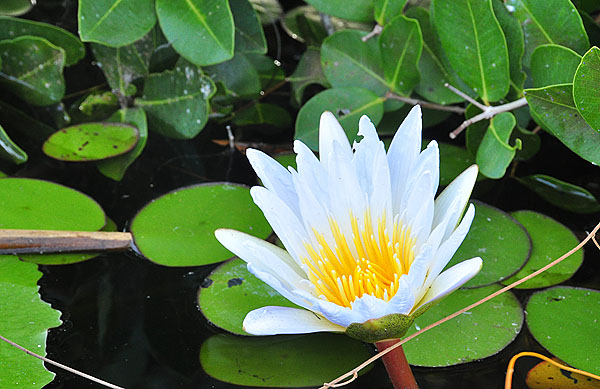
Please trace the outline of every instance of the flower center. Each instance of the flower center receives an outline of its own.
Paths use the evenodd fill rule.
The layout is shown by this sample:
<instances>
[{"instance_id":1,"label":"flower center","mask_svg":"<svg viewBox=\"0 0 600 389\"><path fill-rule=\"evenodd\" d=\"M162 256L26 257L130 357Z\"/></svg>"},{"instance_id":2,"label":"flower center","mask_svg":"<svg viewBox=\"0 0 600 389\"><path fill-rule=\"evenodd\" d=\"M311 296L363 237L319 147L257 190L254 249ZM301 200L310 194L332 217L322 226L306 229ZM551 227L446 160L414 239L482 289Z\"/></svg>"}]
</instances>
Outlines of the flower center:
<instances>
[{"instance_id":1,"label":"flower center","mask_svg":"<svg viewBox=\"0 0 600 389\"><path fill-rule=\"evenodd\" d=\"M396 219L393 224L391 235L386 227L385 217L379 220L375 229L369 212L367 212L362 227L356 217L350 215L352 231L350 237L345 236L336 221L330 218L329 222L333 239L331 247L323 235L313 229L314 235L318 243L317 248L306 242L304 243L310 257L301 259L309 268L308 277L323 298L340 306L351 307L350 303L367 294L387 301L396 294L400 276L407 273L414 259L414 249L415 240L410 233L410 228L404 226Z\"/></svg>"}]
</instances>

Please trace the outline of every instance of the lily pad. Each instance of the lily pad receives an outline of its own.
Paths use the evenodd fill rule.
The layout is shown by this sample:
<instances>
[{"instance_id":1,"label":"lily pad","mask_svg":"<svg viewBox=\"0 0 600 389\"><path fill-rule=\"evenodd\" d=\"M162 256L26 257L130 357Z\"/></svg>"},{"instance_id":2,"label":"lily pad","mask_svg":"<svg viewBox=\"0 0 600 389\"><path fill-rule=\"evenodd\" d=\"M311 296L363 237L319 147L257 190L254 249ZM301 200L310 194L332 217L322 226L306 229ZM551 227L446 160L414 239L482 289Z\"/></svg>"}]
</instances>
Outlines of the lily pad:
<instances>
[{"instance_id":1,"label":"lily pad","mask_svg":"<svg viewBox=\"0 0 600 389\"><path fill-rule=\"evenodd\" d=\"M320 333L304 335L259 337L237 337L229 335L216 335L209 338L203 343L200 353L200 362L207 374L219 380L237 385L264 387L304 387L321 385L350 370L371 356L365 345L344 335Z\"/></svg>"},{"instance_id":2,"label":"lily pad","mask_svg":"<svg viewBox=\"0 0 600 389\"><path fill-rule=\"evenodd\" d=\"M461 364L485 358L496 354L502 350L514 340L521 330L524 319L523 311L517 299L511 292L507 292L421 335L403 345L406 356L411 365L433 367L443 367ZM407 333L408 335L469 305L500 289L496 284L476 289L460 289L452 293L439 304L434 306L417 318Z\"/></svg>"},{"instance_id":3,"label":"lily pad","mask_svg":"<svg viewBox=\"0 0 600 389\"><path fill-rule=\"evenodd\" d=\"M600 384L598 381L579 373L571 372L566 372L557 366L546 361L542 361L536 365L527 373L526 382L527 388L532 389L545 389L549 388L558 389L600 389ZM553 360L561 364L565 364L554 356Z\"/></svg>"},{"instance_id":4,"label":"lily pad","mask_svg":"<svg viewBox=\"0 0 600 389\"><path fill-rule=\"evenodd\" d=\"M231 258L232 254L217 241L213 232L219 228L230 228L251 234L264 239L271 233L271 229L259 208L253 202L247 187L229 183L207 183L178 189L154 200L145 206L134 218L131 227L136 246L142 254L152 261L167 266L199 266L218 262Z\"/></svg>"},{"instance_id":5,"label":"lily pad","mask_svg":"<svg viewBox=\"0 0 600 389\"><path fill-rule=\"evenodd\" d=\"M120 123L85 123L69 127L58 131L49 137L43 144L43 152L47 155L58 160L75 162L88 161L96 161L112 157L126 153L136 145L139 135L137 128L131 125Z\"/></svg>"},{"instance_id":6,"label":"lily pad","mask_svg":"<svg viewBox=\"0 0 600 389\"><path fill-rule=\"evenodd\" d=\"M15 258L7 256L0 256L0 308L3 318L0 322L0 334L37 354L45 356L47 329L61 325L60 313L52 308L40 298L37 282L41 278L42 274L34 264L24 263ZM7 388L40 388L51 382L56 375L46 369L43 362L4 342L0 341L0 372L0 387Z\"/></svg>"},{"instance_id":7,"label":"lily pad","mask_svg":"<svg viewBox=\"0 0 600 389\"><path fill-rule=\"evenodd\" d=\"M494 207L474 200L475 206L475 216L469 232L461 245L447 266L448 268L464 260L479 256L483 261L483 268L476 276L466 283L465 287L474 288L495 283L508 278L521 269L530 256L532 246L531 240L524 227L516 220L508 214Z\"/></svg>"},{"instance_id":8,"label":"lily pad","mask_svg":"<svg viewBox=\"0 0 600 389\"><path fill-rule=\"evenodd\" d=\"M600 315L600 292L596 290L561 286L539 291L531 296L526 306L527 316L527 325L531 333L538 342L551 353L571 366L597 375L600 374L600 354L598 353L596 340L600 338L600 327L597 322Z\"/></svg>"},{"instance_id":9,"label":"lily pad","mask_svg":"<svg viewBox=\"0 0 600 389\"><path fill-rule=\"evenodd\" d=\"M559 257L577 245L579 241L569 229L560 223L549 217L533 211L518 211L510 214L527 229L532 241L532 250L530 258L523 268L511 278L501 281L505 286L516 281L538 270ZM583 251L580 250L550 269L518 286L515 288L526 289L541 288L556 285L570 278L579 268L583 261Z\"/></svg>"},{"instance_id":10,"label":"lily pad","mask_svg":"<svg viewBox=\"0 0 600 389\"><path fill-rule=\"evenodd\" d=\"M127 169L136 159L142 152L146 144L148 133L146 116L144 111L138 108L126 109L126 108L118 111L108 120L112 120L133 125L138 129L139 135L139 139L134 148L125 154L109 159L98 162L98 168L101 173L114 180L119 181L123 178Z\"/></svg>"},{"instance_id":11,"label":"lily pad","mask_svg":"<svg viewBox=\"0 0 600 389\"><path fill-rule=\"evenodd\" d=\"M250 311L266 306L283 306L299 308L262 281L257 278L248 271L246 262L239 259L233 259L216 268L205 280L201 286L198 297L198 304L203 314L212 324L235 334L248 335L242 328L242 324L245 317Z\"/></svg>"},{"instance_id":12,"label":"lily pad","mask_svg":"<svg viewBox=\"0 0 600 389\"><path fill-rule=\"evenodd\" d=\"M103 210L94 200L82 193L67 187L51 182L33 179L19 178L1 178L0 183L0 229L22 229L96 231L105 226L106 218ZM42 264L62 264L78 262L92 258L96 254L84 253L19 255L22 260ZM12 256L0 256L1 260Z\"/></svg>"},{"instance_id":13,"label":"lily pad","mask_svg":"<svg viewBox=\"0 0 600 389\"><path fill-rule=\"evenodd\" d=\"M282 153L275 156L274 155L274 159L281 163L286 169L289 167L293 167L291 168L297 169L296 158L296 154L290 153Z\"/></svg>"},{"instance_id":14,"label":"lily pad","mask_svg":"<svg viewBox=\"0 0 600 389\"><path fill-rule=\"evenodd\" d=\"M519 182L537 194L552 205L572 212L585 214L599 212L600 210L600 204L593 194L581 187L558 179L553 177L541 174L537 174L529 176L518 178Z\"/></svg>"}]
</instances>

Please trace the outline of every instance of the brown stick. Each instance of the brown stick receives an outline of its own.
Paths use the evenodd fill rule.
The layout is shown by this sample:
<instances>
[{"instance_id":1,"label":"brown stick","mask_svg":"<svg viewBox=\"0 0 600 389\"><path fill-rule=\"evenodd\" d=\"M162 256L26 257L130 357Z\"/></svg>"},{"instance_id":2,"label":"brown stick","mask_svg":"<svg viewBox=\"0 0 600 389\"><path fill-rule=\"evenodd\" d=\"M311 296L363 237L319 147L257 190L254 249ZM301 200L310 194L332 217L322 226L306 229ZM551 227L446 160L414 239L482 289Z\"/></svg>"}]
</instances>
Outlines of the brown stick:
<instances>
[{"instance_id":1,"label":"brown stick","mask_svg":"<svg viewBox=\"0 0 600 389\"><path fill-rule=\"evenodd\" d=\"M72 252L99 251L122 251L131 248L133 243L133 239L132 234L128 232L78 231L25 230L11 229L0 230L0 254L34 254Z\"/></svg>"}]
</instances>

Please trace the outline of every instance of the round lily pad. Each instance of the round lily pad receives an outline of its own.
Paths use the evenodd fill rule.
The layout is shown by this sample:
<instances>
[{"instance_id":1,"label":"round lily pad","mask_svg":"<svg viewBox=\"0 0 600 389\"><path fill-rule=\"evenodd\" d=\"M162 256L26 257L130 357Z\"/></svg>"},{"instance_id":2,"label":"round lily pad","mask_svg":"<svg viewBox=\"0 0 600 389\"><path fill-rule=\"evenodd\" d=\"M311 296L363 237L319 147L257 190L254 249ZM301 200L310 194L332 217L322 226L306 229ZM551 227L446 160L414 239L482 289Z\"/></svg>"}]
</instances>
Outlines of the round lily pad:
<instances>
[{"instance_id":1,"label":"round lily pad","mask_svg":"<svg viewBox=\"0 0 600 389\"><path fill-rule=\"evenodd\" d=\"M433 367L451 366L469 362L495 355L511 343L520 332L524 318L523 311L517 299L511 292L507 292L457 317L422 334L403 345L404 350L410 365ZM469 305L500 289L499 285L491 285L485 287L473 289L459 289L417 318L407 333L408 335Z\"/></svg>"},{"instance_id":2,"label":"round lily pad","mask_svg":"<svg viewBox=\"0 0 600 389\"><path fill-rule=\"evenodd\" d=\"M530 237L522 225L508 214L496 208L474 200L476 212L473 222L465 239L447 266L448 268L464 260L476 257L481 257L483 261L483 266L481 270L475 277L465 284L465 287L478 287L498 282L508 278L521 269L529 258L532 246Z\"/></svg>"},{"instance_id":3,"label":"round lily pad","mask_svg":"<svg viewBox=\"0 0 600 389\"><path fill-rule=\"evenodd\" d=\"M58 131L51 135L43 144L43 152L50 157L60 160L77 162L86 161L95 161L113 157L128 152L136 145L139 135L136 127L128 124L120 123L84 123L65 128Z\"/></svg>"},{"instance_id":4,"label":"round lily pad","mask_svg":"<svg viewBox=\"0 0 600 389\"><path fill-rule=\"evenodd\" d=\"M579 241L569 229L560 223L549 217L532 211L518 211L510 214L527 229L532 241L532 250L530 258L522 269L512 277L501 282L506 285L521 279L538 270L559 257L577 245ZM556 285L570 278L579 268L583 261L583 251L579 250L558 264L515 288L524 289L541 288Z\"/></svg>"},{"instance_id":5,"label":"round lily pad","mask_svg":"<svg viewBox=\"0 0 600 389\"><path fill-rule=\"evenodd\" d=\"M296 387L319 386L352 369L370 357L370 353L364 344L345 335L325 333L303 335L260 337L238 337L230 335L216 335L209 338L203 343L200 353L200 362L207 374L219 380L238 385L265 387Z\"/></svg>"},{"instance_id":6,"label":"round lily pad","mask_svg":"<svg viewBox=\"0 0 600 389\"><path fill-rule=\"evenodd\" d=\"M248 335L242 328L242 323L245 317L250 311L266 306L277 306L298 307L285 298L265 283L257 278L248 271L246 263L239 259L234 259L217 267L206 279L199 291L198 300L199 307L206 318L213 324L235 334Z\"/></svg>"},{"instance_id":7,"label":"round lily pad","mask_svg":"<svg viewBox=\"0 0 600 389\"><path fill-rule=\"evenodd\" d=\"M534 293L530 298L526 307L528 328L537 341L552 354L573 367L598 375L600 371L600 355L598 351L598 339L600 339L600 326L598 322L600 315L600 291L581 288L558 286Z\"/></svg>"},{"instance_id":8,"label":"round lily pad","mask_svg":"<svg viewBox=\"0 0 600 389\"><path fill-rule=\"evenodd\" d=\"M95 231L101 229L106 223L105 213L96 201L86 195L73 189L54 183L35 179L21 178L1 178L0 186L0 229L66 230L87 231ZM96 254L84 253L71 253L67 254L46 254L18 255L22 260L42 264L62 264L78 262L94 257Z\"/></svg>"},{"instance_id":9,"label":"round lily pad","mask_svg":"<svg viewBox=\"0 0 600 389\"><path fill-rule=\"evenodd\" d=\"M152 261L167 266L199 266L219 262L234 256L215 239L214 231L219 228L229 228L245 232L264 239L272 232L260 209L252 202L248 187L229 183L209 183L178 189L154 200L145 206L134 218L131 227L136 246L142 254Z\"/></svg>"},{"instance_id":10,"label":"round lily pad","mask_svg":"<svg viewBox=\"0 0 600 389\"><path fill-rule=\"evenodd\" d=\"M0 321L0 334L22 346L39 354L45 355L47 329L61 324L59 312L51 308L49 304L41 300L37 283L42 274L34 264L24 263L13 257L7 256L0 256L0 311L3 317ZM40 388L53 380L55 374L45 369L43 362L0 340L0 388Z\"/></svg>"}]
</instances>

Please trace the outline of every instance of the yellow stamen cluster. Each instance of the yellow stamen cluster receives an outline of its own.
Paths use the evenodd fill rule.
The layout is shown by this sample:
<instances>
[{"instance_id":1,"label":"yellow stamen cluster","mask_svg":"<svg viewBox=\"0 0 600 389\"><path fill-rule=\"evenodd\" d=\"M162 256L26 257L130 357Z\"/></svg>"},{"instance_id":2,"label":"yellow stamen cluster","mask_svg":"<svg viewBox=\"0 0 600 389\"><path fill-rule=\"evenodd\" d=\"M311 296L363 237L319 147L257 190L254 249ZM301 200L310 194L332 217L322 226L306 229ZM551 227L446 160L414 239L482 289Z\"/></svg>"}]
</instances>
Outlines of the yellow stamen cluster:
<instances>
[{"instance_id":1,"label":"yellow stamen cluster","mask_svg":"<svg viewBox=\"0 0 600 389\"><path fill-rule=\"evenodd\" d=\"M342 306L350 307L350 303L366 294L368 294L387 301L396 294L400 276L407 273L414 259L413 249L415 242L410 233L410 229L394 220L391 237L386 227L385 217L379 220L376 230L373 226L371 215L367 212L361 227L357 218L350 214L352 230L351 237L346 237L335 220L330 219L329 223L335 245L331 246L320 232L313 231L319 247L313 247L310 243L304 243L310 257L302 259L309 269L309 278L319 293L329 301Z\"/></svg>"}]
</instances>

